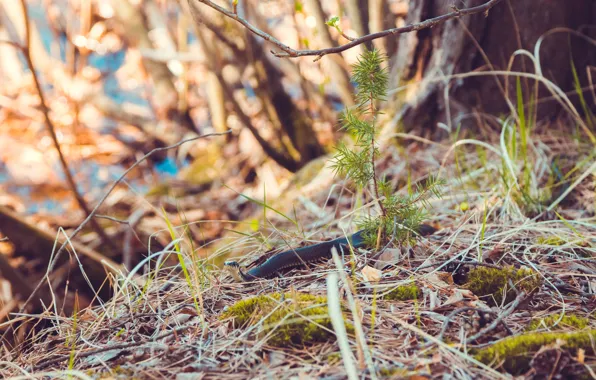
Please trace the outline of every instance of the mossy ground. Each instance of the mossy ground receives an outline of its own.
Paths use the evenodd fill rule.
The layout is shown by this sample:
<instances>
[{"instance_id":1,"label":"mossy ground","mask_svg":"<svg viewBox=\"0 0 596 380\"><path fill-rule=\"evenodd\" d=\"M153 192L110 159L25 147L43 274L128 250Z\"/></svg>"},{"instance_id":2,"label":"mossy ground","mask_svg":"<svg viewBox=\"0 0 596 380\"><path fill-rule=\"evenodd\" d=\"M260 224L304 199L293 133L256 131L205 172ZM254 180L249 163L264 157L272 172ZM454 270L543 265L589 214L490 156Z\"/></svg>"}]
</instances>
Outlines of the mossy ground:
<instances>
[{"instance_id":1,"label":"mossy ground","mask_svg":"<svg viewBox=\"0 0 596 380\"><path fill-rule=\"evenodd\" d=\"M465 287L492 305L501 305L503 300L507 303L511 302L516 296L516 289L525 291L527 293L534 291L542 285L542 278L536 273L528 269L518 269L510 266L500 269L485 267L478 267L470 270ZM510 281L515 288L513 288L509 285Z\"/></svg>"},{"instance_id":2,"label":"mossy ground","mask_svg":"<svg viewBox=\"0 0 596 380\"><path fill-rule=\"evenodd\" d=\"M89 370L84 373L89 376L95 379L104 380L115 380L124 379L135 380L139 380L140 378L135 376L134 377L135 373L134 369L125 368L119 365L109 368L109 371L104 368L100 371Z\"/></svg>"},{"instance_id":3,"label":"mossy ground","mask_svg":"<svg viewBox=\"0 0 596 380\"><path fill-rule=\"evenodd\" d=\"M542 346L554 343L559 339L565 342L563 349L571 350L574 355L580 347L589 355L594 355L594 343L596 340L596 330L567 333L561 332L531 333L514 336L502 340L491 346L478 350L475 354L476 359L486 364L493 364L502 362L502 367L510 373L515 374L523 373L529 369L529 364L533 356Z\"/></svg>"},{"instance_id":4,"label":"mossy ground","mask_svg":"<svg viewBox=\"0 0 596 380\"><path fill-rule=\"evenodd\" d=\"M267 343L274 346L283 347L289 344L300 345L328 341L334 334L330 319L328 315L327 301L326 297L300 293L288 293L282 295L278 293L265 294L237 302L224 312L221 318L232 318L236 327L251 326L258 324L262 326L258 334L261 337L267 337ZM349 334L353 332L352 324L346 323L346 328Z\"/></svg>"},{"instance_id":5,"label":"mossy ground","mask_svg":"<svg viewBox=\"0 0 596 380\"><path fill-rule=\"evenodd\" d=\"M343 282L339 296L344 301L350 290L358 307L358 317L363 329L364 342L348 333L348 343L361 378L374 376L367 368L367 349L377 378L498 378L498 373L525 373L528 369L549 371L556 378L567 378L567 366L555 363L557 353L573 365L595 368L596 358L593 351L594 329L593 299L588 275L595 269L593 260L583 260L583 255L596 256L596 246L584 247L577 236L592 237L591 215L576 221L568 218L581 207L574 205L571 213L559 212L570 220L549 219L528 224L526 214L521 220L501 206L513 203L508 192L503 200L492 171L470 178L465 190L475 189L474 196L461 197L457 182L450 186L456 196L434 204L442 209L431 216L442 224L440 231L410 247L404 246L387 264L383 262L378 284L373 284L361 269L375 264L376 247L360 249L353 255L344 255L353 287ZM74 319L54 314L50 308L42 317L51 321L30 339L30 349L14 351L6 359L16 367L2 366L0 379L20 375L37 363L30 373L34 378L49 370L90 370L89 374L145 379L185 377L228 378L345 378L346 365L330 322L325 298L327 275L337 269L331 259L296 271L281 272L279 278L246 284L234 284L228 273L211 265L230 252L237 256L248 255L244 265L270 248L296 247L316 239L334 237L348 231L333 227L315 231L321 220L310 207L279 208L280 203L291 205L287 191L282 199L267 199L267 204L299 221L300 230L289 220L263 206L259 213L241 214L243 220L229 229L238 237L221 241L218 249L207 243L195 252L199 244L180 244L185 257L195 257L200 261L187 267L197 282L189 286L182 274L176 276L165 264L160 270L138 271L139 281L147 281L141 293L136 283L127 284L118 276L119 292L109 301L81 314L73 328ZM460 259L463 250L469 249L470 259L479 247L497 266L523 262L542 273L508 267L504 271L466 266L472 272L467 286L489 302L502 302L492 310L501 316L512 304L503 305L517 294L509 285L511 281L516 291L538 292L502 319L515 338L501 339L504 329L500 325L476 341L493 345L473 353L464 340L482 330L477 310L450 316L457 309L481 305L468 291L453 296L460 285L451 272L435 268L451 259ZM305 198L341 221L369 212L355 205L371 203L360 195L331 197L327 188L320 193L303 183L309 192ZM423 178L430 168L437 172L447 149L436 145L436 151L404 149L411 159L412 179ZM535 318L548 326L564 311L567 316L587 317L588 325L581 332L582 323L568 317L550 331L525 333ZM392 150L381 166L394 169L400 166L404 155ZM573 291L559 293L551 286L541 286L541 278L558 279ZM180 238L188 230L199 236L204 224L188 223L175 230ZM125 348L87 360L92 351L120 345ZM476 170L476 163L464 159L467 151L456 149L466 167ZM73 336L77 337L75 360L70 364ZM447 162L446 175L457 175L455 166ZM489 370L471 359L475 355L493 369ZM261 226L261 220L274 224L275 232ZM427 275L434 272L446 284L441 284ZM560 348L555 344L557 337L567 343ZM579 355L576 347L585 347L585 356ZM442 340L443 344L433 343L429 336ZM323 182L329 176L323 172L318 181ZM486 157L498 166L498 157ZM346 313L345 318L353 322L354 315ZM450 321L444 333L440 335L446 320ZM539 241L542 236L559 238ZM498 189L487 195L484 189ZM119 373L118 364L127 370ZM463 211L462 198L468 203Z\"/></svg>"},{"instance_id":6,"label":"mossy ground","mask_svg":"<svg viewBox=\"0 0 596 380\"><path fill-rule=\"evenodd\" d=\"M570 328L574 330L579 329L583 329L587 327L589 323L589 319L578 315L564 315L559 322L560 314L555 314L543 318L537 319L533 319L529 325L527 330L531 331L543 328L553 329L551 328L564 329L568 329Z\"/></svg>"},{"instance_id":7,"label":"mossy ground","mask_svg":"<svg viewBox=\"0 0 596 380\"><path fill-rule=\"evenodd\" d=\"M384 300L391 300L402 301L413 300L418 299L421 293L417 285L412 284L410 285L405 285L399 286L384 296Z\"/></svg>"}]
</instances>

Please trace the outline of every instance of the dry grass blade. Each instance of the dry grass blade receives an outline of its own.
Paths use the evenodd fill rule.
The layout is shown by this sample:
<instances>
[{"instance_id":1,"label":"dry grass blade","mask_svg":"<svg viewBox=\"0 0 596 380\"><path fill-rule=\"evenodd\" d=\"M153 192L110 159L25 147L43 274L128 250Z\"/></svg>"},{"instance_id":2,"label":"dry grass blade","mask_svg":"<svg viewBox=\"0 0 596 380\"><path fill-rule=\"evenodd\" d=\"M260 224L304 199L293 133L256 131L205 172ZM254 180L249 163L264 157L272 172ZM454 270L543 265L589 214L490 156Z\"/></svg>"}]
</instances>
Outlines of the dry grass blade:
<instances>
[{"instance_id":1,"label":"dry grass blade","mask_svg":"<svg viewBox=\"0 0 596 380\"><path fill-rule=\"evenodd\" d=\"M369 349L360 318L354 295L352 294L349 285L348 287L349 280L346 276L342 261L335 247L332 247L331 251L334 262L339 274L340 278L344 284L346 296L353 318L355 330L358 342L363 353L370 375L373 379L377 379L376 374Z\"/></svg>"},{"instance_id":2,"label":"dry grass blade","mask_svg":"<svg viewBox=\"0 0 596 380\"><path fill-rule=\"evenodd\" d=\"M327 285L327 295L329 311L329 315L333 325L337 340L338 345L340 349L344 367L347 375L350 380L358 379L358 373L351 350L344 322L339 299L340 292L337 285L338 279L338 275L335 273L330 273L327 277L326 283Z\"/></svg>"}]
</instances>

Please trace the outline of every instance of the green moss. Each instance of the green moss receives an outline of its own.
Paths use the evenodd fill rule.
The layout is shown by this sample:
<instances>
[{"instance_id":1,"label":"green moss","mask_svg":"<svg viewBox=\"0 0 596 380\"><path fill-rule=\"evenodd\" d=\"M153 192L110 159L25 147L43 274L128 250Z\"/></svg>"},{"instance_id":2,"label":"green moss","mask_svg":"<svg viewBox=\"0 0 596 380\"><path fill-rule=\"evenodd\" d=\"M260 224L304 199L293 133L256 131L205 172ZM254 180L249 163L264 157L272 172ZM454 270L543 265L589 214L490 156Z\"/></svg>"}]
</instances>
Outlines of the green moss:
<instances>
[{"instance_id":1,"label":"green moss","mask_svg":"<svg viewBox=\"0 0 596 380\"><path fill-rule=\"evenodd\" d=\"M596 338L596 330L590 330L581 332L565 333L558 332L538 333L531 333L510 337L498 342L492 346L477 350L474 354L476 359L486 364L500 363L504 369L513 374L519 374L529 370L529 364L533 356L542 346L554 343L558 340L565 341L564 349L572 350L572 355L576 354L577 349L582 348L590 355L594 354L593 343Z\"/></svg>"},{"instance_id":2,"label":"green moss","mask_svg":"<svg viewBox=\"0 0 596 380\"><path fill-rule=\"evenodd\" d=\"M556 236L551 236L547 237L538 237L537 239L537 243L543 245L555 246L559 246L563 245L567 243L565 240L560 237Z\"/></svg>"},{"instance_id":3,"label":"green moss","mask_svg":"<svg viewBox=\"0 0 596 380\"><path fill-rule=\"evenodd\" d=\"M156 185L150 189L149 190L146 195L150 196L169 195L170 186L168 183L164 182L165 183L160 183Z\"/></svg>"},{"instance_id":4,"label":"green moss","mask_svg":"<svg viewBox=\"0 0 596 380\"><path fill-rule=\"evenodd\" d=\"M538 244L550 246L562 246L571 242L564 239L555 235L547 237L539 237L535 240ZM571 243L573 247L583 247L585 248L593 246L588 240L583 239L584 240L575 240ZM575 253L582 257L590 258L592 257L591 252L579 249L573 253Z\"/></svg>"},{"instance_id":5,"label":"green moss","mask_svg":"<svg viewBox=\"0 0 596 380\"><path fill-rule=\"evenodd\" d=\"M555 327L555 323L560 319L560 314L555 314L539 319L533 319L528 327L528 331L536 330L542 328L563 328L582 329L586 328L590 322L587 318L575 315L564 315L564 316Z\"/></svg>"},{"instance_id":6,"label":"green moss","mask_svg":"<svg viewBox=\"0 0 596 380\"><path fill-rule=\"evenodd\" d=\"M420 293L419 288L414 284L409 285L403 285L398 287L387 294L384 297L385 300L393 300L402 301L418 299Z\"/></svg>"},{"instance_id":7,"label":"green moss","mask_svg":"<svg viewBox=\"0 0 596 380\"><path fill-rule=\"evenodd\" d=\"M383 378L395 378L397 379L408 378L417 374L406 369L398 367L391 367L387 368L381 368L377 374Z\"/></svg>"},{"instance_id":8,"label":"green moss","mask_svg":"<svg viewBox=\"0 0 596 380\"><path fill-rule=\"evenodd\" d=\"M101 370L90 369L84 372L87 376L99 379L125 379L136 380L141 378L135 375L135 371L131 368L124 368L118 365L107 370L102 367Z\"/></svg>"},{"instance_id":9,"label":"green moss","mask_svg":"<svg viewBox=\"0 0 596 380\"><path fill-rule=\"evenodd\" d=\"M468 280L465 287L480 297L485 297L487 302L494 305L500 305L503 301L503 297L505 294L505 303L511 302L516 296L516 292L509 284L509 279L517 289L522 290L528 293L542 285L542 279L538 274L531 270L527 269L517 269L511 266L500 269L484 267L478 267L471 270L468 275ZM506 288L507 290L506 294L503 293Z\"/></svg>"},{"instance_id":10,"label":"green moss","mask_svg":"<svg viewBox=\"0 0 596 380\"><path fill-rule=\"evenodd\" d=\"M198 148L196 157L191 164L182 169L179 175L179 178L194 185L205 185L211 182L227 171L228 166L226 161L221 159L221 147L216 143L211 143L202 148ZM218 161L222 162L218 165Z\"/></svg>"},{"instance_id":11,"label":"green moss","mask_svg":"<svg viewBox=\"0 0 596 380\"><path fill-rule=\"evenodd\" d=\"M327 356L327 364L332 365L334 365L340 363L342 359L341 355L339 352L335 352L328 355Z\"/></svg>"},{"instance_id":12,"label":"green moss","mask_svg":"<svg viewBox=\"0 0 596 380\"><path fill-rule=\"evenodd\" d=\"M236 327L260 324L262 326L258 332L260 339L268 335L268 344L280 347L284 347L290 344L302 345L310 343L327 341L334 333L328 313L326 297L318 296L302 293L285 293L284 298L281 302L279 293L273 293L259 296L239 301L223 313L221 318L233 318ZM346 322L347 333L353 333L353 326Z\"/></svg>"}]
</instances>

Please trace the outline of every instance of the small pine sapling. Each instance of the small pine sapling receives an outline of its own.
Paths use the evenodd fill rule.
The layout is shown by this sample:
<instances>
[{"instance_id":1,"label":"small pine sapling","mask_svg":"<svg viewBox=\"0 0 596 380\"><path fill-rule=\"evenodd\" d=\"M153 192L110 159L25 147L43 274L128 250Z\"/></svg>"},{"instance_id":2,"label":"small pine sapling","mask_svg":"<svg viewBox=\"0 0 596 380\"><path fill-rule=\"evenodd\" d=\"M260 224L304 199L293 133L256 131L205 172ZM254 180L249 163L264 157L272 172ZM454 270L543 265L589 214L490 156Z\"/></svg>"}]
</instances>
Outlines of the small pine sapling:
<instances>
[{"instance_id":1,"label":"small pine sapling","mask_svg":"<svg viewBox=\"0 0 596 380\"><path fill-rule=\"evenodd\" d=\"M380 209L380 215L363 218L357 222L358 228L363 229L365 242L373 246L378 244L377 236L384 240L392 239L397 243L416 238L421 222L425 219L430 197L435 196L440 197L439 188L442 182L432 175L412 193L404 196L395 194L389 182L378 178L374 162L380 153L376 141L376 128L377 118L381 114L377 105L384 100L387 94L388 82L388 72L383 66L384 57L377 49L363 53L353 67L352 80L356 83L357 89L356 97L357 105L352 109L345 109L340 118L342 128L355 138L355 147L349 147L342 143L338 144L331 166L337 174L351 178L360 189L371 185Z\"/></svg>"}]
</instances>

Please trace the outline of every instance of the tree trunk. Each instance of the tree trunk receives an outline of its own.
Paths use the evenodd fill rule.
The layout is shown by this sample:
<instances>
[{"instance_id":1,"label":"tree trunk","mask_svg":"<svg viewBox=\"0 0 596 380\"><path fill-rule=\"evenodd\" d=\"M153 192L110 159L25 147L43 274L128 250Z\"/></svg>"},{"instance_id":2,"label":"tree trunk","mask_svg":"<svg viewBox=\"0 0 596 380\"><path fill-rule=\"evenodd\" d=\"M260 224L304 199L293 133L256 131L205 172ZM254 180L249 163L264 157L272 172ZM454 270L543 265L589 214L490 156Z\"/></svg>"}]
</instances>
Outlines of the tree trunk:
<instances>
[{"instance_id":1,"label":"tree trunk","mask_svg":"<svg viewBox=\"0 0 596 380\"><path fill-rule=\"evenodd\" d=\"M536 69L530 57L513 54L523 48L534 56L537 43L543 37L538 54L542 74L567 94L581 112L579 97L575 94L572 61L583 88L589 85L585 68L596 65L596 50L594 44L567 32L551 32L556 28L567 28L584 33L593 38L596 32L586 26L593 22L596 14L596 3L592 0L532 0L520 1L504 0L491 9L487 18L483 13L451 20L432 28L401 35L397 42L397 51L391 58L391 74L392 88L408 85L406 89L395 94L393 98L395 113L388 128L393 129L399 124L409 131L420 128L426 134L433 133L435 138L442 137L445 128L436 129L441 123L452 131L459 126L473 126L479 115L488 114L498 116L516 113L516 76L490 75L449 78L444 76L495 70L519 71L536 74ZM535 87L540 101L535 110L538 120L555 116L562 108L543 83L536 87L534 79L520 78L526 107L531 103L530 96L536 98ZM415 23L453 11L449 2L442 0L410 0L406 24ZM465 6L472 7L483 4L487 0L469 0ZM588 89L583 97L593 106L594 102Z\"/></svg>"},{"instance_id":2,"label":"tree trunk","mask_svg":"<svg viewBox=\"0 0 596 380\"><path fill-rule=\"evenodd\" d=\"M328 71L333 83L337 88L338 93L345 107L351 107L355 104L353 98L353 90L348 73L344 69L341 64L342 56L329 55L328 65L329 69ZM333 40L329 31L329 27L324 23L327 21L322 7L322 3L316 0L306 0L305 4L307 11L316 19L317 37L319 46L323 48L335 46L338 44Z\"/></svg>"},{"instance_id":3,"label":"tree trunk","mask_svg":"<svg viewBox=\"0 0 596 380\"><path fill-rule=\"evenodd\" d=\"M177 122L189 130L201 133L191 118L188 110L181 112L178 108L178 93L174 84L174 77L164 62L156 62L149 59L143 59L143 64L152 81L154 90L152 98L154 107L160 115ZM155 49L149 34L150 30L147 25L148 21L143 11L152 13L151 21L163 23L154 2L150 1L142 7L136 6L128 0L112 0L111 4L113 6L118 27L122 28L122 34L130 44L141 49ZM167 38L162 38L162 42L169 40L171 46L169 50L174 49L173 43L168 34ZM167 34L162 33L162 37Z\"/></svg>"}]
</instances>

